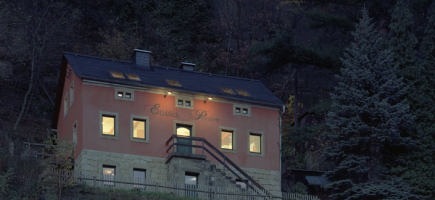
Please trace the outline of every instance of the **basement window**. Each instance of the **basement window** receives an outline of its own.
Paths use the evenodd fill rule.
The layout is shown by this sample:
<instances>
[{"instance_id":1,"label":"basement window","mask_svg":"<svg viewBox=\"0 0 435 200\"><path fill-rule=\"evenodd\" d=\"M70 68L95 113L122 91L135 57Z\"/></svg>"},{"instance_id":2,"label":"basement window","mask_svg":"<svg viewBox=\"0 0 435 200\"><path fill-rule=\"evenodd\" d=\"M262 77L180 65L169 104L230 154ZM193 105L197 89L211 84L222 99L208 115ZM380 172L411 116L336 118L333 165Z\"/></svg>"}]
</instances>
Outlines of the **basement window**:
<instances>
[{"instance_id":1,"label":"basement window","mask_svg":"<svg viewBox=\"0 0 435 200\"><path fill-rule=\"evenodd\" d=\"M129 79L132 80L141 81L141 80L138 75L130 74L126 74Z\"/></svg>"},{"instance_id":2,"label":"basement window","mask_svg":"<svg viewBox=\"0 0 435 200\"><path fill-rule=\"evenodd\" d=\"M166 79L167 83L171 85L172 86L181 87L181 86L178 82L178 81Z\"/></svg>"},{"instance_id":3,"label":"basement window","mask_svg":"<svg viewBox=\"0 0 435 200\"><path fill-rule=\"evenodd\" d=\"M107 181L108 182L103 182L104 186L109 187L114 187L115 183L111 181L115 181L115 171L116 167L114 166L107 166L103 165L103 179Z\"/></svg>"},{"instance_id":4,"label":"basement window","mask_svg":"<svg viewBox=\"0 0 435 200\"><path fill-rule=\"evenodd\" d=\"M111 72L113 71L110 72L113 77L116 78L125 79L125 77L121 74L123 73L115 72Z\"/></svg>"},{"instance_id":5,"label":"basement window","mask_svg":"<svg viewBox=\"0 0 435 200\"><path fill-rule=\"evenodd\" d=\"M252 97L244 90L237 90L236 88L237 93L240 95L248 97Z\"/></svg>"},{"instance_id":6,"label":"basement window","mask_svg":"<svg viewBox=\"0 0 435 200\"><path fill-rule=\"evenodd\" d=\"M230 88L221 87L221 89L224 93L229 94L235 95L236 93Z\"/></svg>"}]
</instances>

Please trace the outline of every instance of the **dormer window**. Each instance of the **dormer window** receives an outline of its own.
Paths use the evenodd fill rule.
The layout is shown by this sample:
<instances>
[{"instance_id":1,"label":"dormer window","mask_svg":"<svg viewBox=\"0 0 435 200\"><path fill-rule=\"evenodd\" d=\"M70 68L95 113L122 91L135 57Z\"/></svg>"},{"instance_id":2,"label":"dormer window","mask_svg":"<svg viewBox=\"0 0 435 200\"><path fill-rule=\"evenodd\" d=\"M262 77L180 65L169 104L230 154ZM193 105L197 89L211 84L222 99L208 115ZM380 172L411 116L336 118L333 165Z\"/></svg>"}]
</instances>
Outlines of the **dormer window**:
<instances>
[{"instance_id":1,"label":"dormer window","mask_svg":"<svg viewBox=\"0 0 435 200\"><path fill-rule=\"evenodd\" d=\"M236 88L236 90L238 94L243 96L250 97L250 95L244 90L237 90Z\"/></svg>"},{"instance_id":2,"label":"dormer window","mask_svg":"<svg viewBox=\"0 0 435 200\"><path fill-rule=\"evenodd\" d=\"M116 72L110 71L112 72L110 72L113 77L116 78L125 79L125 78L122 73Z\"/></svg>"},{"instance_id":3,"label":"dormer window","mask_svg":"<svg viewBox=\"0 0 435 200\"><path fill-rule=\"evenodd\" d=\"M171 85L172 86L181 87L181 86L178 82L178 81L166 79L167 83Z\"/></svg>"},{"instance_id":4,"label":"dormer window","mask_svg":"<svg viewBox=\"0 0 435 200\"><path fill-rule=\"evenodd\" d=\"M224 93L229 94L235 95L236 93L230 88L221 87L221 89Z\"/></svg>"},{"instance_id":5,"label":"dormer window","mask_svg":"<svg viewBox=\"0 0 435 200\"><path fill-rule=\"evenodd\" d=\"M141 81L141 80L138 75L130 74L126 74L127 76L130 80Z\"/></svg>"}]
</instances>

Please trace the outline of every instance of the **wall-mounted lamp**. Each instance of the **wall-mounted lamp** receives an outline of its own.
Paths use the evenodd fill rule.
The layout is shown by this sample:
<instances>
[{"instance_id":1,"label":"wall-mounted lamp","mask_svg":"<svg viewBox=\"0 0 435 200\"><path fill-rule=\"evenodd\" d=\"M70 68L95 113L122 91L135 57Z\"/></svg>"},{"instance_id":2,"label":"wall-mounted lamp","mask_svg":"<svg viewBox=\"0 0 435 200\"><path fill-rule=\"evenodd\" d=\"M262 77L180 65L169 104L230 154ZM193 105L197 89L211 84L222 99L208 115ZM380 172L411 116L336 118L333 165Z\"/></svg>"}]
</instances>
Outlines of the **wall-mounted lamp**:
<instances>
[{"instance_id":1,"label":"wall-mounted lamp","mask_svg":"<svg viewBox=\"0 0 435 200\"><path fill-rule=\"evenodd\" d=\"M165 99L167 94L168 95L172 94L172 92L170 91L168 91L164 96Z\"/></svg>"},{"instance_id":2,"label":"wall-mounted lamp","mask_svg":"<svg viewBox=\"0 0 435 200\"><path fill-rule=\"evenodd\" d=\"M204 102L205 104L207 100L212 100L213 98L212 97L208 97L208 99L204 100Z\"/></svg>"}]
</instances>

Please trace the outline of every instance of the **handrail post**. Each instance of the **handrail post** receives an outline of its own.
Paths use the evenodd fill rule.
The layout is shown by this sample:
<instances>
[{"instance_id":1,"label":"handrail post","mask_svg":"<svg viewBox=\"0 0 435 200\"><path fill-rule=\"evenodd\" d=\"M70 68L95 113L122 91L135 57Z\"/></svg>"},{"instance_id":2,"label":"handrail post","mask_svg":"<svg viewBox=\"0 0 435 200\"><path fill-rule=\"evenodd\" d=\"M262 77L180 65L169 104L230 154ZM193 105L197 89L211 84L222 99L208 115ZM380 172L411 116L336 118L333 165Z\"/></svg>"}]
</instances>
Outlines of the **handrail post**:
<instances>
[{"instance_id":1,"label":"handrail post","mask_svg":"<svg viewBox=\"0 0 435 200\"><path fill-rule=\"evenodd\" d=\"M204 155L204 138L202 138L202 155Z\"/></svg>"},{"instance_id":2,"label":"handrail post","mask_svg":"<svg viewBox=\"0 0 435 200\"><path fill-rule=\"evenodd\" d=\"M175 135L172 136L173 142L173 151L174 153L175 145Z\"/></svg>"},{"instance_id":3,"label":"handrail post","mask_svg":"<svg viewBox=\"0 0 435 200\"><path fill-rule=\"evenodd\" d=\"M223 168L224 171L222 172L225 172L226 166L225 161L226 163L226 156L224 154L224 170Z\"/></svg>"}]
</instances>

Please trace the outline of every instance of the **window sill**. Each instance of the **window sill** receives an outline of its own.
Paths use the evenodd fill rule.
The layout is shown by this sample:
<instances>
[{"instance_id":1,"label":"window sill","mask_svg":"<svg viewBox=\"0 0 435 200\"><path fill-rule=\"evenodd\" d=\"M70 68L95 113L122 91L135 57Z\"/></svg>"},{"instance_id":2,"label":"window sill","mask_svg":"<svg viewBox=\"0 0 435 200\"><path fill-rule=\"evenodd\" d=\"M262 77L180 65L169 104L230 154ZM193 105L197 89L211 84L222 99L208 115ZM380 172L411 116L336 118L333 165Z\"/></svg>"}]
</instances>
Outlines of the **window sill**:
<instances>
[{"instance_id":1,"label":"window sill","mask_svg":"<svg viewBox=\"0 0 435 200\"><path fill-rule=\"evenodd\" d=\"M116 135L110 136L112 135L104 135L100 134L100 138L111 139L118 139L118 136Z\"/></svg>"},{"instance_id":2,"label":"window sill","mask_svg":"<svg viewBox=\"0 0 435 200\"><path fill-rule=\"evenodd\" d=\"M149 139L144 140L146 139L132 138L130 138L130 141L135 142L145 143L149 143Z\"/></svg>"},{"instance_id":3,"label":"window sill","mask_svg":"<svg viewBox=\"0 0 435 200\"><path fill-rule=\"evenodd\" d=\"M252 156L265 157L264 153L256 153L248 152L248 155Z\"/></svg>"},{"instance_id":4,"label":"window sill","mask_svg":"<svg viewBox=\"0 0 435 200\"><path fill-rule=\"evenodd\" d=\"M228 149L224 149L220 148L219 150L222 152L229 153L237 153L236 149L232 150Z\"/></svg>"}]
</instances>

